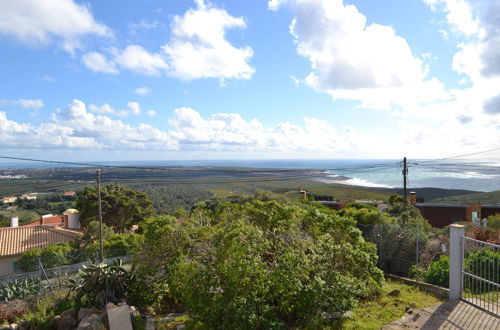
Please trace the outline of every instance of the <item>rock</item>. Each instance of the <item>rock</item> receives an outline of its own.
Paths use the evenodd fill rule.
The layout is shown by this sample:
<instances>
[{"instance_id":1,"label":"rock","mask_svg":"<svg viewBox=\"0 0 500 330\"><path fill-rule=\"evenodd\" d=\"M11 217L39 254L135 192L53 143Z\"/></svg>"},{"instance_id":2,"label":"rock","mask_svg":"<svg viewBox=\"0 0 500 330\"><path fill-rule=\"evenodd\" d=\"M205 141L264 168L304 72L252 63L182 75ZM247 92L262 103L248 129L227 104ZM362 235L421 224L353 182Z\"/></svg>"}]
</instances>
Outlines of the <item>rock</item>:
<instances>
[{"instance_id":1,"label":"rock","mask_svg":"<svg viewBox=\"0 0 500 330\"><path fill-rule=\"evenodd\" d=\"M411 302L409 305L409 307L413 309L416 308L416 303L415 302Z\"/></svg>"},{"instance_id":2,"label":"rock","mask_svg":"<svg viewBox=\"0 0 500 330\"><path fill-rule=\"evenodd\" d=\"M61 317L57 324L57 330L71 330L77 326L78 324L78 323L74 318L67 316L65 317Z\"/></svg>"},{"instance_id":3,"label":"rock","mask_svg":"<svg viewBox=\"0 0 500 330\"><path fill-rule=\"evenodd\" d=\"M94 314L100 314L100 311L92 307L93 308L81 308L78 313L78 322L87 317Z\"/></svg>"},{"instance_id":4,"label":"rock","mask_svg":"<svg viewBox=\"0 0 500 330\"><path fill-rule=\"evenodd\" d=\"M186 329L186 326L183 324L178 324L176 328L176 330L182 330Z\"/></svg>"},{"instance_id":5,"label":"rock","mask_svg":"<svg viewBox=\"0 0 500 330\"><path fill-rule=\"evenodd\" d=\"M109 308L113 308L117 306L111 302L108 302L106 305L106 310Z\"/></svg>"},{"instance_id":6,"label":"rock","mask_svg":"<svg viewBox=\"0 0 500 330\"><path fill-rule=\"evenodd\" d=\"M147 317L146 320L146 325L145 330L155 330L154 319L153 317Z\"/></svg>"},{"instance_id":7,"label":"rock","mask_svg":"<svg viewBox=\"0 0 500 330\"><path fill-rule=\"evenodd\" d=\"M352 317L353 313L352 311L347 311L345 312L340 312L326 313L322 313L321 316L324 319L338 319L344 317Z\"/></svg>"},{"instance_id":8,"label":"rock","mask_svg":"<svg viewBox=\"0 0 500 330\"><path fill-rule=\"evenodd\" d=\"M396 289L395 289L391 291L386 295L396 297L400 295L400 290Z\"/></svg>"},{"instance_id":9,"label":"rock","mask_svg":"<svg viewBox=\"0 0 500 330\"><path fill-rule=\"evenodd\" d=\"M12 323L11 325L10 323L9 330L18 330L19 328L19 327L16 323Z\"/></svg>"},{"instance_id":10,"label":"rock","mask_svg":"<svg viewBox=\"0 0 500 330\"><path fill-rule=\"evenodd\" d=\"M71 317L75 319L77 319L77 313L76 309L72 308L60 313L61 317Z\"/></svg>"},{"instance_id":11,"label":"rock","mask_svg":"<svg viewBox=\"0 0 500 330\"><path fill-rule=\"evenodd\" d=\"M130 310L128 305L117 306L113 307L107 305L106 307L109 325L109 330L131 330L133 329L130 316Z\"/></svg>"},{"instance_id":12,"label":"rock","mask_svg":"<svg viewBox=\"0 0 500 330\"><path fill-rule=\"evenodd\" d=\"M81 320L78 326L77 330L105 330L106 328L103 323L101 317L97 314L92 314L88 316L87 316Z\"/></svg>"}]
</instances>

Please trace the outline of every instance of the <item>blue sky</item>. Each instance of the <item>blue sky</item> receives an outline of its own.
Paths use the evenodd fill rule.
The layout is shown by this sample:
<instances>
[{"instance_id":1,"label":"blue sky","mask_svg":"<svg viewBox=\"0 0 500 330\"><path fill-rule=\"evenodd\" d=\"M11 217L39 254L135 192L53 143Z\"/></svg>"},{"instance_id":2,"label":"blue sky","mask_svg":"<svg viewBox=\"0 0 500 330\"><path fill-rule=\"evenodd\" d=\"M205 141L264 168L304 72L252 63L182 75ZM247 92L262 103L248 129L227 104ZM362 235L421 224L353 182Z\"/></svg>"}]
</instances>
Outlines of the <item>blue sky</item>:
<instances>
[{"instance_id":1,"label":"blue sky","mask_svg":"<svg viewBox=\"0 0 500 330\"><path fill-rule=\"evenodd\" d=\"M306 0L234 1L162 1L146 0L110 1L46 0L3 0L0 5L0 154L9 156L85 160L289 158L360 158L441 157L497 147L500 106L500 8L491 1L441 0L387 0L375 1Z\"/></svg>"}]
</instances>

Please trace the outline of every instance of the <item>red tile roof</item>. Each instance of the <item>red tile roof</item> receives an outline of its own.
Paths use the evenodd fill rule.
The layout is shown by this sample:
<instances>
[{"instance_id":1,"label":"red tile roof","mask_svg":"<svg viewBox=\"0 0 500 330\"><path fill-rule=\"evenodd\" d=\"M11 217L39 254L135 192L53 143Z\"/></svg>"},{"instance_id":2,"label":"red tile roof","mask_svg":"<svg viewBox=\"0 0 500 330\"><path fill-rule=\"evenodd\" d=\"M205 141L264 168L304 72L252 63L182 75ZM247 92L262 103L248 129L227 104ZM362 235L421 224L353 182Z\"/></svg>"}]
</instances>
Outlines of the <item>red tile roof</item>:
<instances>
[{"instance_id":1,"label":"red tile roof","mask_svg":"<svg viewBox=\"0 0 500 330\"><path fill-rule=\"evenodd\" d=\"M45 226L20 226L22 227L8 228L0 228L0 257L16 255L23 253L32 248L40 248L48 245L72 241L82 236L82 233L74 230L63 229L59 227Z\"/></svg>"}]
</instances>

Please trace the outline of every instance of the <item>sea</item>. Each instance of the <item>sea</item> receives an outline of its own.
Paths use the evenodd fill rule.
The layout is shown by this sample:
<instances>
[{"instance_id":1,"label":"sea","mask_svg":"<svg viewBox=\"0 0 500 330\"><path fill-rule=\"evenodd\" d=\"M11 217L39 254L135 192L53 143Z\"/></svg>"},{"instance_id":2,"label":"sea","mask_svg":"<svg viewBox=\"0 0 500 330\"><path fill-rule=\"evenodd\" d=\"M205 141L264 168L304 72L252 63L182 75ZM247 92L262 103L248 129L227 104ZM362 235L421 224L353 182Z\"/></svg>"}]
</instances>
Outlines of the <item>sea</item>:
<instances>
[{"instance_id":1,"label":"sea","mask_svg":"<svg viewBox=\"0 0 500 330\"><path fill-rule=\"evenodd\" d=\"M323 172L324 176L318 180L349 185L372 187L385 187L389 188L402 187L403 183L403 161L399 159L300 159L256 160L243 159L245 160L183 160L135 161L81 162L102 165L159 167L163 166L211 166L257 168L262 169L309 169ZM500 190L500 159L444 159L442 160L408 160L408 188L415 188L431 187L449 189L459 189L486 192ZM0 168L32 168L67 167L69 165L21 161L0 160Z\"/></svg>"}]
</instances>

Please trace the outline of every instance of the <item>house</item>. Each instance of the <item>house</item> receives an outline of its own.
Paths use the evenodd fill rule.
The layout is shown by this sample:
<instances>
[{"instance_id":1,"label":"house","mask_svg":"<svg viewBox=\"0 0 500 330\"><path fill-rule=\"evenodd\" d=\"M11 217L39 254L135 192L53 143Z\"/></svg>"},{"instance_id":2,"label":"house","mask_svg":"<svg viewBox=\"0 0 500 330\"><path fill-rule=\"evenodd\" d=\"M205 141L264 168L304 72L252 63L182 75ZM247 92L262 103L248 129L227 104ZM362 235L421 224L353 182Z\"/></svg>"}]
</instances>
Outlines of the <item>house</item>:
<instances>
[{"instance_id":1,"label":"house","mask_svg":"<svg viewBox=\"0 0 500 330\"><path fill-rule=\"evenodd\" d=\"M481 216L482 218L486 218L492 215L499 214L500 214L500 205L482 205L481 208Z\"/></svg>"},{"instance_id":2,"label":"house","mask_svg":"<svg viewBox=\"0 0 500 330\"><path fill-rule=\"evenodd\" d=\"M67 191L65 192L64 192L63 196L66 197L75 197L76 193L75 191Z\"/></svg>"},{"instance_id":3,"label":"house","mask_svg":"<svg viewBox=\"0 0 500 330\"><path fill-rule=\"evenodd\" d=\"M3 203L6 204L12 203L16 202L17 198L18 197L12 196L8 196L10 197L4 197L3 199Z\"/></svg>"},{"instance_id":4,"label":"house","mask_svg":"<svg viewBox=\"0 0 500 330\"><path fill-rule=\"evenodd\" d=\"M14 262L19 259L21 254L33 248L41 248L49 245L72 241L79 238L84 234L75 230L58 227L43 225L36 225L32 226L27 226L0 228L0 276L14 273Z\"/></svg>"},{"instance_id":5,"label":"house","mask_svg":"<svg viewBox=\"0 0 500 330\"><path fill-rule=\"evenodd\" d=\"M34 194L24 194L20 196L20 199L29 200L36 200L37 198L38 197Z\"/></svg>"},{"instance_id":6,"label":"house","mask_svg":"<svg viewBox=\"0 0 500 330\"><path fill-rule=\"evenodd\" d=\"M417 203L415 205L419 210L423 217L434 227L441 228L457 222L475 222L481 219L481 206L478 204L454 205L456 204L439 204Z\"/></svg>"}]
</instances>

